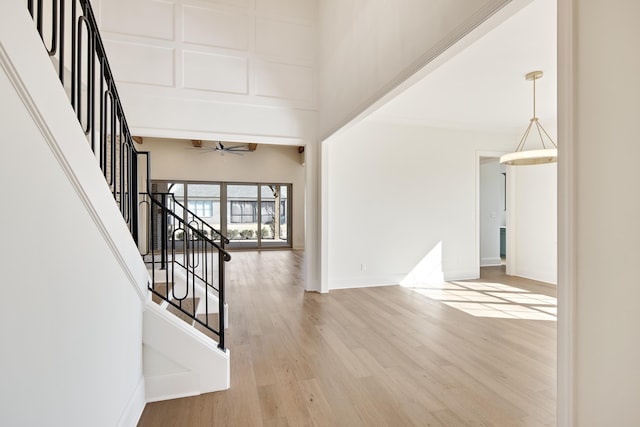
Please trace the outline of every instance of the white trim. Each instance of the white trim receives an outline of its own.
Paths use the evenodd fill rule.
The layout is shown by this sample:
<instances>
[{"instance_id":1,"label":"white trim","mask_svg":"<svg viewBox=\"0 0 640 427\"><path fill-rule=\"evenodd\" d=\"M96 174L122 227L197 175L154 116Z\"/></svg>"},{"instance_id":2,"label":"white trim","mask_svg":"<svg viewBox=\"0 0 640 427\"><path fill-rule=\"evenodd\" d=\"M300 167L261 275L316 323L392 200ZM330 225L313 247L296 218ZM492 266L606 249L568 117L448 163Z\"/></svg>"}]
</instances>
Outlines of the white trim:
<instances>
[{"instance_id":1,"label":"white trim","mask_svg":"<svg viewBox=\"0 0 640 427\"><path fill-rule=\"evenodd\" d=\"M32 97L5 47L0 43L0 65L26 108L57 161L97 228L109 248L120 265L122 270L129 280L142 302L146 301L146 283L144 287L139 284L135 274L130 270L129 262L125 259L118 246L114 241L102 218L95 208L91 198L85 190L80 180L76 175L73 168L61 148L36 102ZM77 133L81 134L79 125ZM138 262L142 263L141 257Z\"/></svg>"},{"instance_id":2,"label":"white trim","mask_svg":"<svg viewBox=\"0 0 640 427\"><path fill-rule=\"evenodd\" d=\"M457 271L443 271L444 281L454 281L469 280L478 279L479 275L476 270L470 271L459 270Z\"/></svg>"},{"instance_id":3,"label":"white trim","mask_svg":"<svg viewBox=\"0 0 640 427\"><path fill-rule=\"evenodd\" d=\"M574 251L577 247L575 231L576 205L575 174L574 105L575 96L574 85L575 50L574 45L574 16L576 5L576 0L558 0L558 140L563 142L559 145L558 170L558 278L557 301L558 305L557 342L557 427L572 427L575 423L575 378L574 367L575 341L576 265Z\"/></svg>"},{"instance_id":4,"label":"white trim","mask_svg":"<svg viewBox=\"0 0 640 427\"><path fill-rule=\"evenodd\" d=\"M548 284L553 286L557 286L557 281L555 276L546 274L542 274L538 271L530 271L519 269L517 276L522 278L540 282Z\"/></svg>"},{"instance_id":5,"label":"white trim","mask_svg":"<svg viewBox=\"0 0 640 427\"><path fill-rule=\"evenodd\" d=\"M474 269L476 272L474 277L470 277L470 279L480 278L480 267L490 265L501 265L501 259L495 264L490 264L484 265L480 258L480 178L480 163L482 157L494 158L498 159L507 152L500 151L487 151L480 150L476 151L475 172L475 226ZM461 280L459 279L451 279L454 280Z\"/></svg>"},{"instance_id":6,"label":"white trim","mask_svg":"<svg viewBox=\"0 0 640 427\"><path fill-rule=\"evenodd\" d=\"M135 427L138 423L146 404L145 393L145 381L144 377L141 377L135 390L128 402L126 407L121 416L117 424L118 427Z\"/></svg>"},{"instance_id":7,"label":"white trim","mask_svg":"<svg viewBox=\"0 0 640 427\"><path fill-rule=\"evenodd\" d=\"M497 257L490 257L488 258L481 258L480 262L480 266L482 267L493 266L498 266L502 264L502 262L501 258Z\"/></svg>"},{"instance_id":8,"label":"white trim","mask_svg":"<svg viewBox=\"0 0 640 427\"><path fill-rule=\"evenodd\" d=\"M188 129L160 128L153 128L137 126L131 126L130 130L132 134L150 138L185 139L194 139L215 141L220 140L229 142L240 143L250 141L262 144L293 146L301 146L305 145L305 140L303 137L282 135L268 135L248 133L244 134L225 132L214 132L200 131Z\"/></svg>"},{"instance_id":9,"label":"white trim","mask_svg":"<svg viewBox=\"0 0 640 427\"><path fill-rule=\"evenodd\" d=\"M321 230L320 235L321 246L320 251L320 292L325 293L329 292L329 272L330 268L329 263L329 229L330 225L329 210L329 198L330 194L329 177L329 168L330 146L331 142L324 141L319 143L321 155L320 163L320 207L321 211L320 226Z\"/></svg>"},{"instance_id":10,"label":"white trim","mask_svg":"<svg viewBox=\"0 0 640 427\"><path fill-rule=\"evenodd\" d=\"M231 354L229 350L223 351L217 347L217 343L202 333L152 302L148 302L143 319L143 356L148 364L148 357L158 357L167 359L181 366L186 371L177 373L173 372L145 374L146 385L145 389L147 402L194 395L230 389L231 384L230 369Z\"/></svg>"},{"instance_id":11,"label":"white trim","mask_svg":"<svg viewBox=\"0 0 640 427\"><path fill-rule=\"evenodd\" d=\"M396 275L392 276L374 276L360 277L337 279L332 279L329 285L329 290L348 289L352 289L373 287L394 286L398 286L403 277L402 275Z\"/></svg>"},{"instance_id":12,"label":"white trim","mask_svg":"<svg viewBox=\"0 0 640 427\"><path fill-rule=\"evenodd\" d=\"M196 396L201 394L196 376L190 371L150 377L146 377L146 388L148 391L147 403Z\"/></svg>"},{"instance_id":13,"label":"white trim","mask_svg":"<svg viewBox=\"0 0 640 427\"><path fill-rule=\"evenodd\" d=\"M321 247L320 200L320 187L321 147L319 141L315 140L305 145L305 211L304 215L305 239L305 252L304 263L305 267L304 278L304 291L310 291L321 292Z\"/></svg>"},{"instance_id":14,"label":"white trim","mask_svg":"<svg viewBox=\"0 0 640 427\"><path fill-rule=\"evenodd\" d=\"M534 0L493 0L486 2L484 7L455 29L446 37L425 52L386 84L358 105L340 121L333 125L327 130L320 129L320 140L324 141L347 130L393 99L398 95L421 80L425 76L445 63L476 41L485 35L533 1Z\"/></svg>"},{"instance_id":15,"label":"white trim","mask_svg":"<svg viewBox=\"0 0 640 427\"><path fill-rule=\"evenodd\" d=\"M505 221L507 233L506 234L506 256L507 262L505 271L507 275L513 275L517 270L518 260L516 248L517 232L517 220L518 216L515 199L513 196L513 192L517 185L516 183L517 179L515 173L509 173L510 169L516 166L507 165L506 182L506 221Z\"/></svg>"},{"instance_id":16,"label":"white trim","mask_svg":"<svg viewBox=\"0 0 640 427\"><path fill-rule=\"evenodd\" d=\"M347 278L331 279L329 286L329 290L362 288L386 286L402 286L401 284L408 274L397 274L378 276L362 276ZM471 280L478 278L475 270L469 271L460 270L458 271L442 271L443 280L438 282L447 281ZM406 286L407 287L420 287L419 283Z\"/></svg>"}]
</instances>

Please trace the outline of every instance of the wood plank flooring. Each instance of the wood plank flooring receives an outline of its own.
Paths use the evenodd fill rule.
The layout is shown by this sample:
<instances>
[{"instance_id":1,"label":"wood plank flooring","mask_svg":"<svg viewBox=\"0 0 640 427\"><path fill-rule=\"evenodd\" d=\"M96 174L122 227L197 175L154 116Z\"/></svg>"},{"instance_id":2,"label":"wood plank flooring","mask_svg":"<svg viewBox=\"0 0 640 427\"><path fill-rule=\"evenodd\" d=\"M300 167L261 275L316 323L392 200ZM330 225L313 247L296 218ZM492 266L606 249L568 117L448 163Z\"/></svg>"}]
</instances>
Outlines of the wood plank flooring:
<instances>
[{"instance_id":1,"label":"wood plank flooring","mask_svg":"<svg viewBox=\"0 0 640 427\"><path fill-rule=\"evenodd\" d=\"M503 275L503 267L484 268L480 280L415 289L396 286L333 291L328 294L305 293L302 288L302 253L294 251L265 251L261 252L235 252L228 268L227 296L230 322L227 341L231 352L231 390L187 398L147 404L139 423L141 427L257 426L555 426L556 353L555 286Z\"/></svg>"}]
</instances>

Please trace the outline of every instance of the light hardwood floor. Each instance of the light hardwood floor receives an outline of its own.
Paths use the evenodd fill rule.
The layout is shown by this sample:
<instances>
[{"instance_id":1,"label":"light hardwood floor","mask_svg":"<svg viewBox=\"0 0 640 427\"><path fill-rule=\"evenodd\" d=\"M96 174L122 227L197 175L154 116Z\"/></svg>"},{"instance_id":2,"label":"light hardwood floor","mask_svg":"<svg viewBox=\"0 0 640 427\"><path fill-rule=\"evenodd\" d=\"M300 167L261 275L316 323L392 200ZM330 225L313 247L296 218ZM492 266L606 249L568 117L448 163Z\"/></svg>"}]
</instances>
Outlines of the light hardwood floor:
<instances>
[{"instance_id":1,"label":"light hardwood floor","mask_svg":"<svg viewBox=\"0 0 640 427\"><path fill-rule=\"evenodd\" d=\"M480 280L414 289L396 286L332 291L328 294L306 293L302 290L302 253L293 251L236 252L228 265L227 300L230 308L228 338L232 361L230 390L188 398L147 404L139 424L143 427L194 426L532 426L555 425L556 349L555 286L503 275L503 267L484 268Z\"/></svg>"}]
</instances>

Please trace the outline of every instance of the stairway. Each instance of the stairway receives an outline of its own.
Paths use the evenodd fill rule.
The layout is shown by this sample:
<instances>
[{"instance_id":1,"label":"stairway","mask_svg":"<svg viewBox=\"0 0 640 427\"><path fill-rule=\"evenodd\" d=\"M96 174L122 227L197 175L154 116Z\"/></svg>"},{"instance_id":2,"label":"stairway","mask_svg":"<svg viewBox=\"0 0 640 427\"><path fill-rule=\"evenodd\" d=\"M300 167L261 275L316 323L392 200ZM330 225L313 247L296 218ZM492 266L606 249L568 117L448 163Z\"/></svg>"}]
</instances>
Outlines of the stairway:
<instances>
[{"instance_id":1,"label":"stairway","mask_svg":"<svg viewBox=\"0 0 640 427\"><path fill-rule=\"evenodd\" d=\"M208 295L204 295L204 288L203 284L196 284L195 289L195 293L191 292L184 292L188 289L185 276L176 273L176 282L156 282L154 285L154 293L152 293L152 301L160 307L175 316L188 325L193 327L217 343L219 342L219 337L214 331L218 331L220 326L219 317L219 310L218 299L214 291L210 290ZM225 303L225 328L228 327L228 307ZM156 275L160 275L163 271L159 271Z\"/></svg>"},{"instance_id":2,"label":"stairway","mask_svg":"<svg viewBox=\"0 0 640 427\"><path fill-rule=\"evenodd\" d=\"M229 366L230 358L224 343L226 312L224 302L224 269L231 256L223 249L227 239L183 207L176 209L174 203L163 194L150 194L150 153L137 150L130 131L100 35L96 19L89 0L37 1L27 0L27 6L72 107L84 136L98 168L94 172L98 181L102 175L122 217L113 229L124 229L122 219L130 234L122 233L130 247L134 241L145 258L152 260L147 266L149 274L136 283L148 282L147 297L142 318L143 362L147 402L226 389L230 386ZM169 225L175 234L178 230L184 235L181 259L176 256L175 235L168 235ZM91 155L87 153L87 165L82 164L80 168L91 168ZM104 181L94 187L105 191ZM139 289L141 297L145 299L145 289ZM217 236L217 242L207 236Z\"/></svg>"}]
</instances>

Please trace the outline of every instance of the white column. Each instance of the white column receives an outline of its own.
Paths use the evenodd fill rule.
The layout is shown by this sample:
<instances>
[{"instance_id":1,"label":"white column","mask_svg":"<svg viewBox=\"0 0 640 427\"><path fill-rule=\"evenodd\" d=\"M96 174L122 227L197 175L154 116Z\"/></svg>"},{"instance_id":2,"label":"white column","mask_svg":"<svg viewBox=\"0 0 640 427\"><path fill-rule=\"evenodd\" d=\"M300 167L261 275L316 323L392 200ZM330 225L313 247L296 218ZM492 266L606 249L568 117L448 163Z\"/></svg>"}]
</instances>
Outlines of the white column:
<instances>
[{"instance_id":1,"label":"white column","mask_svg":"<svg viewBox=\"0 0 640 427\"><path fill-rule=\"evenodd\" d=\"M305 157L306 179L305 195L306 199L305 208L305 290L321 292L320 277L321 252L320 247L320 197L319 193L320 183L320 169L321 155L320 144L317 140L313 140L305 146Z\"/></svg>"},{"instance_id":2,"label":"white column","mask_svg":"<svg viewBox=\"0 0 640 427\"><path fill-rule=\"evenodd\" d=\"M559 291L559 426L640 426L638 403L640 396L640 280L639 276L640 244L640 141L638 134L638 118L640 114L640 25L640 2L633 0L602 1L598 0L559 0Z\"/></svg>"}]
</instances>

